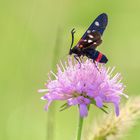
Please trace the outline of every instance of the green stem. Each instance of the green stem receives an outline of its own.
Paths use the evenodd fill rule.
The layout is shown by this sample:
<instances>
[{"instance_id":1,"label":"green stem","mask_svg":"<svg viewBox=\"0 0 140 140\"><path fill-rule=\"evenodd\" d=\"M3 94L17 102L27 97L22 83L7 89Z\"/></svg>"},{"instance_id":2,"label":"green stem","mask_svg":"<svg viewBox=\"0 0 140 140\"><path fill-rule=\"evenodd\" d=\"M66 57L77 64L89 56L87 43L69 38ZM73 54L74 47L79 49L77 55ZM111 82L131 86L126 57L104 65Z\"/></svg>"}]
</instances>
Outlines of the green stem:
<instances>
[{"instance_id":1,"label":"green stem","mask_svg":"<svg viewBox=\"0 0 140 140\"><path fill-rule=\"evenodd\" d=\"M84 118L80 116L79 117L78 129L77 134L77 140L81 140L82 128L83 124L83 120Z\"/></svg>"}]
</instances>

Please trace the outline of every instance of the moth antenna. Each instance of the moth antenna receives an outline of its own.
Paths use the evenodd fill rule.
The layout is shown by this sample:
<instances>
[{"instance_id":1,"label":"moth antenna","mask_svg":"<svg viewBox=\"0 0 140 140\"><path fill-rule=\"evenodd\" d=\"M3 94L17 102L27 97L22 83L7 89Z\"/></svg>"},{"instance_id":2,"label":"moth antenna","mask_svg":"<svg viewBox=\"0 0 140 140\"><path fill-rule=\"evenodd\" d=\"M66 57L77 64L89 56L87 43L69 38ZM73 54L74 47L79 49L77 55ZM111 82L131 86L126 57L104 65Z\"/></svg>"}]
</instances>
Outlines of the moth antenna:
<instances>
[{"instance_id":1,"label":"moth antenna","mask_svg":"<svg viewBox=\"0 0 140 140\"><path fill-rule=\"evenodd\" d=\"M72 47L74 42L74 35L76 31L75 32L75 28L74 27L71 31L72 39L71 46L70 47L70 51Z\"/></svg>"}]
</instances>

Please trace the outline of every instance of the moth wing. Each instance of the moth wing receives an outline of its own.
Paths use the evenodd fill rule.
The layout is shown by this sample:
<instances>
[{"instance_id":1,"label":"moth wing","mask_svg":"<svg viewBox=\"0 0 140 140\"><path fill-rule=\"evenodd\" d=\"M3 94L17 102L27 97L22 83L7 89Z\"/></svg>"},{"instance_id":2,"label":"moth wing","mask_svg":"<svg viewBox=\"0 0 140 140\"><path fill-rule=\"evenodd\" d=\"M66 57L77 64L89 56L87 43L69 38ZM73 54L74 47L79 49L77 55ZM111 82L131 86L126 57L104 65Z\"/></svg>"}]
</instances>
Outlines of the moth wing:
<instances>
[{"instance_id":1,"label":"moth wing","mask_svg":"<svg viewBox=\"0 0 140 140\"><path fill-rule=\"evenodd\" d=\"M104 30L105 30L108 23L108 18L107 14L103 13L99 15L93 22L89 27L84 34L81 39L83 40L83 38L84 40L88 33L89 33L97 31L98 32L102 35L103 35Z\"/></svg>"}]
</instances>

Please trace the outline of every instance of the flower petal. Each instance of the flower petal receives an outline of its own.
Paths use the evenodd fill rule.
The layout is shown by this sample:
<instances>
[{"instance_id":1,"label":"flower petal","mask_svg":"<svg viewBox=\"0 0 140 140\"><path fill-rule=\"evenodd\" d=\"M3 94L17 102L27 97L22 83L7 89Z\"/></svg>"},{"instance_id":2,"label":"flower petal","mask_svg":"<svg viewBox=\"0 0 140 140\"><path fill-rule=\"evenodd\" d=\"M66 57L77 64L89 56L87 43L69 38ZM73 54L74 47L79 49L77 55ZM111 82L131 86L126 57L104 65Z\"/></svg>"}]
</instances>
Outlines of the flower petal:
<instances>
[{"instance_id":1,"label":"flower petal","mask_svg":"<svg viewBox=\"0 0 140 140\"><path fill-rule=\"evenodd\" d=\"M48 108L52 102L52 100L49 100L45 107L46 112L48 109Z\"/></svg>"},{"instance_id":2,"label":"flower petal","mask_svg":"<svg viewBox=\"0 0 140 140\"><path fill-rule=\"evenodd\" d=\"M71 107L71 105L75 105L79 104L79 102L77 98L71 98L67 100L69 106L70 105Z\"/></svg>"},{"instance_id":3,"label":"flower petal","mask_svg":"<svg viewBox=\"0 0 140 140\"><path fill-rule=\"evenodd\" d=\"M96 104L99 108L102 108L103 107L103 103L101 98L99 97L97 97L95 98Z\"/></svg>"},{"instance_id":4,"label":"flower petal","mask_svg":"<svg viewBox=\"0 0 140 140\"><path fill-rule=\"evenodd\" d=\"M80 116L82 117L86 117L88 115L88 111L87 106L86 104L80 104L79 107Z\"/></svg>"},{"instance_id":5,"label":"flower petal","mask_svg":"<svg viewBox=\"0 0 140 140\"><path fill-rule=\"evenodd\" d=\"M114 103L115 110L116 114L116 116L119 116L120 112L119 114L119 104L118 103Z\"/></svg>"}]
</instances>

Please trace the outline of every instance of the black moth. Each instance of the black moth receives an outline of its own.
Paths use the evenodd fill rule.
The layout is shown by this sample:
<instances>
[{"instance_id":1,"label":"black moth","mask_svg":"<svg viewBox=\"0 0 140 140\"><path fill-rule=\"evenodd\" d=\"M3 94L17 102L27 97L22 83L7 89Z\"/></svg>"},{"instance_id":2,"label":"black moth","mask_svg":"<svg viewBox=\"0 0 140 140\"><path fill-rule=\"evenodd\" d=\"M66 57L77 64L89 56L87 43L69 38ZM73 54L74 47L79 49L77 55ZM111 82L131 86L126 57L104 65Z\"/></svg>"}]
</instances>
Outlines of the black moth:
<instances>
[{"instance_id":1,"label":"black moth","mask_svg":"<svg viewBox=\"0 0 140 140\"><path fill-rule=\"evenodd\" d=\"M75 59L79 62L80 57L82 56L86 56L91 59L92 59L94 63L95 61L101 63L107 63L108 60L106 56L100 52L96 50L96 47L100 45L102 42L101 37L107 25L108 21L107 14L103 13L99 15L93 22L84 34L80 40L77 44L77 45L72 48L74 41L74 35L75 31L74 28L71 32L72 36L72 41L70 49L69 54L70 55L74 54Z\"/></svg>"}]
</instances>

